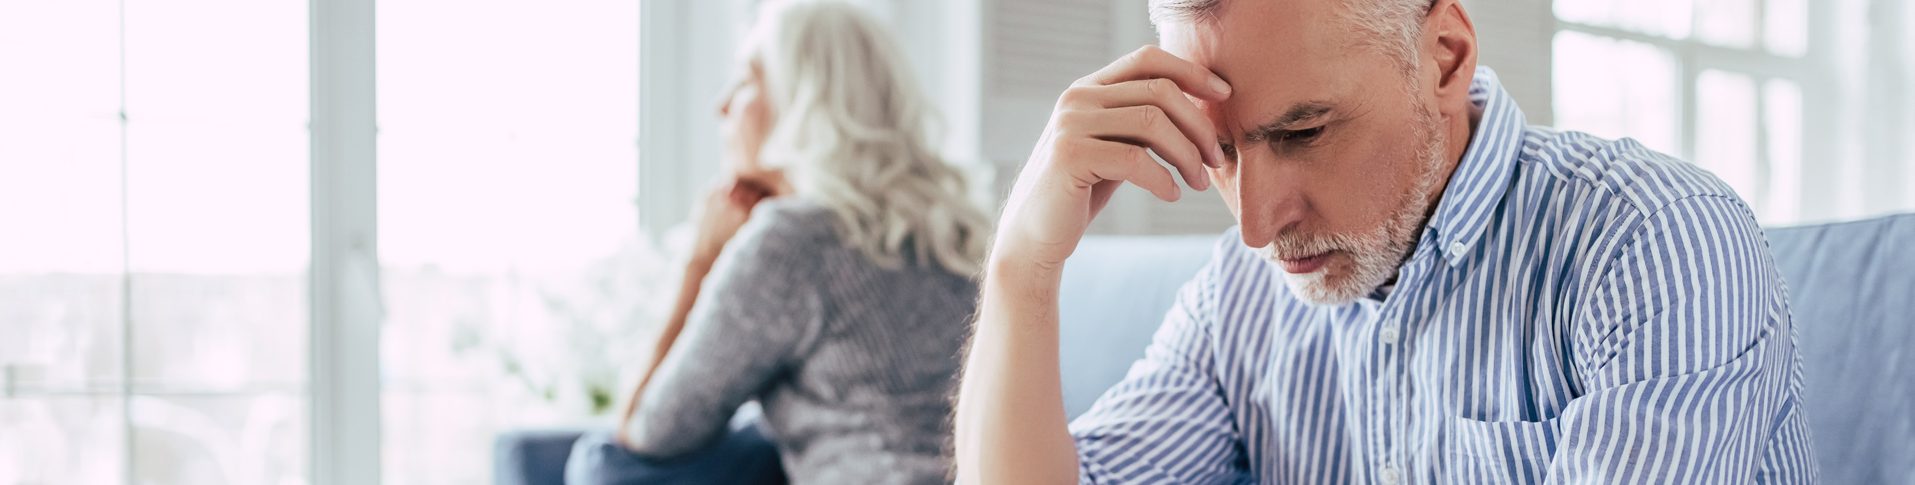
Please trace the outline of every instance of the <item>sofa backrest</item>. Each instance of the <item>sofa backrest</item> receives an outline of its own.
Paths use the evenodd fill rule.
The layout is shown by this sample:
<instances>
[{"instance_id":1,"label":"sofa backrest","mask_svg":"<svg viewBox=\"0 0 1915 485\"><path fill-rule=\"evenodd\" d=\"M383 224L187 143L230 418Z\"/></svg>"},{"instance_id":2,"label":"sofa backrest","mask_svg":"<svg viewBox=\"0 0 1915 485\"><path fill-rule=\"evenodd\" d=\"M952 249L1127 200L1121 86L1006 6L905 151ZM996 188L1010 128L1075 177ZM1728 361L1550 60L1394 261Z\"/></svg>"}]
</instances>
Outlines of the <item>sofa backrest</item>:
<instances>
[{"instance_id":1,"label":"sofa backrest","mask_svg":"<svg viewBox=\"0 0 1915 485\"><path fill-rule=\"evenodd\" d=\"M1850 222L1766 230L1771 249L1788 285L1798 344L1805 361L1805 406L1824 483L1902 483L1915 478L1915 213Z\"/></svg>"},{"instance_id":2,"label":"sofa backrest","mask_svg":"<svg viewBox=\"0 0 1915 485\"><path fill-rule=\"evenodd\" d=\"M1805 360L1805 403L1825 483L1891 483L1915 477L1915 214L1850 222L1766 230L1771 248L1788 285L1799 346ZM1155 237L1087 237L1066 266L1061 293L1061 364L1066 409L1073 418L1084 411L1140 357L1179 288L1209 260L1216 236L1163 236Z\"/></svg>"},{"instance_id":3,"label":"sofa backrest","mask_svg":"<svg viewBox=\"0 0 1915 485\"><path fill-rule=\"evenodd\" d=\"M1066 410L1072 418L1083 412L1102 392L1121 379L1134 361L1139 359L1180 288L1210 260L1216 235L1131 237L1093 236L1083 241L1065 266L1060 296L1060 361Z\"/></svg>"}]
</instances>

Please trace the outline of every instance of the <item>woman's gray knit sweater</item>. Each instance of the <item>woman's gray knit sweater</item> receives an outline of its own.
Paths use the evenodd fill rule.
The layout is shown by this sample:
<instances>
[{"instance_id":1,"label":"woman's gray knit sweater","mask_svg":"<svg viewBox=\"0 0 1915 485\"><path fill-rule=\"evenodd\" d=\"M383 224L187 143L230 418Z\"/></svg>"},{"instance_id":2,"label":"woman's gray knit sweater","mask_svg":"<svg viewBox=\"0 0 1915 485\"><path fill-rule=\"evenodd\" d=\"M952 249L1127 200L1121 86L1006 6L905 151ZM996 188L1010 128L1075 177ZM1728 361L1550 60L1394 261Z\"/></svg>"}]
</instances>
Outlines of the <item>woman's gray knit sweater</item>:
<instances>
[{"instance_id":1,"label":"woman's gray knit sweater","mask_svg":"<svg viewBox=\"0 0 1915 485\"><path fill-rule=\"evenodd\" d=\"M765 426L778 446L787 475L798 484L910 484L947 482L950 399L960 364L959 354L977 298L977 286L968 275L956 275L935 265L915 263L907 250L903 267L887 270L840 240L835 214L811 201L774 199L762 202L716 262L682 332L643 395L626 441L640 455L671 456L694 450L725 432L728 419L744 403L755 398L762 404Z\"/></svg>"}]
</instances>

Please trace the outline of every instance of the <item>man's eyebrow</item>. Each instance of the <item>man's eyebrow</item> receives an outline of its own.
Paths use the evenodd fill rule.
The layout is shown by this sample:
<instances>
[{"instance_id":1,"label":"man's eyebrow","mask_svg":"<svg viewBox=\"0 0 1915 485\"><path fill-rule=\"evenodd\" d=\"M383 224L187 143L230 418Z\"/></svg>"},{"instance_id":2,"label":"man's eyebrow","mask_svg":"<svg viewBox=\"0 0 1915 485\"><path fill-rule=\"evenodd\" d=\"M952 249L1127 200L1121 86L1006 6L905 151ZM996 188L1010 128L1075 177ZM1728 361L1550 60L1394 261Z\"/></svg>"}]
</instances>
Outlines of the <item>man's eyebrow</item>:
<instances>
[{"instance_id":1,"label":"man's eyebrow","mask_svg":"<svg viewBox=\"0 0 1915 485\"><path fill-rule=\"evenodd\" d=\"M1332 107L1329 103L1321 101L1311 101L1297 104L1272 121L1265 123L1246 133L1244 137L1247 143L1257 143L1268 139L1277 132L1290 130L1294 127L1314 121L1327 115L1332 111Z\"/></svg>"}]
</instances>

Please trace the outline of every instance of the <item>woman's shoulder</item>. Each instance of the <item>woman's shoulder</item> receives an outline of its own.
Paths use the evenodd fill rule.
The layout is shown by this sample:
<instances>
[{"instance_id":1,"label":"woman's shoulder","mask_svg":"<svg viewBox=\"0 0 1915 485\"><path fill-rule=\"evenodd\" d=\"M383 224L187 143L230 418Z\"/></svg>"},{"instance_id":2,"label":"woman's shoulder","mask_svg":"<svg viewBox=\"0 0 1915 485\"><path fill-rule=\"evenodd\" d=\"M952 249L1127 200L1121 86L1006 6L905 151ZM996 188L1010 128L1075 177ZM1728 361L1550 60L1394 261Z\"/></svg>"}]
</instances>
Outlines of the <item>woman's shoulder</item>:
<instances>
[{"instance_id":1,"label":"woman's shoulder","mask_svg":"<svg viewBox=\"0 0 1915 485\"><path fill-rule=\"evenodd\" d=\"M763 200L755 206L749 219L738 235L737 240L745 245L763 248L815 250L822 247L837 245L837 233L833 229L835 215L826 207L814 201L796 197L782 197Z\"/></svg>"},{"instance_id":2,"label":"woman's shoulder","mask_svg":"<svg viewBox=\"0 0 1915 485\"><path fill-rule=\"evenodd\" d=\"M808 223L826 221L832 216L832 212L821 203L811 199L797 196L785 196L765 199L753 207L752 220L764 219L770 221L782 223Z\"/></svg>"}]
</instances>

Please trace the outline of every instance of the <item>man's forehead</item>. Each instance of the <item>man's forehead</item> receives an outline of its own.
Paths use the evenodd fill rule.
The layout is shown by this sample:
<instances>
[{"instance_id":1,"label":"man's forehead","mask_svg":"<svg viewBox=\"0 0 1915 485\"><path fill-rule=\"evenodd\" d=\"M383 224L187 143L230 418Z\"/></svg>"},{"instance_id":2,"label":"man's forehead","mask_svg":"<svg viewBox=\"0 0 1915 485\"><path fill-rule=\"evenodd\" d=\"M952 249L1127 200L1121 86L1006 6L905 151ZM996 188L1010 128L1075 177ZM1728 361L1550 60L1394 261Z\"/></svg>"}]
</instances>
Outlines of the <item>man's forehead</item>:
<instances>
[{"instance_id":1,"label":"man's forehead","mask_svg":"<svg viewBox=\"0 0 1915 485\"><path fill-rule=\"evenodd\" d=\"M1192 99L1228 138L1236 136L1276 117L1302 103L1324 101L1332 98L1343 80L1336 74L1344 51L1335 28L1321 25L1332 22L1310 20L1319 13L1308 8L1282 9L1283 5L1326 3L1338 0L1299 0L1295 1L1244 1L1228 4L1226 13L1211 20L1159 25L1160 45L1165 51L1211 70L1231 84L1234 95L1221 103Z\"/></svg>"}]
</instances>

